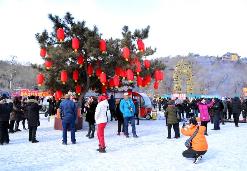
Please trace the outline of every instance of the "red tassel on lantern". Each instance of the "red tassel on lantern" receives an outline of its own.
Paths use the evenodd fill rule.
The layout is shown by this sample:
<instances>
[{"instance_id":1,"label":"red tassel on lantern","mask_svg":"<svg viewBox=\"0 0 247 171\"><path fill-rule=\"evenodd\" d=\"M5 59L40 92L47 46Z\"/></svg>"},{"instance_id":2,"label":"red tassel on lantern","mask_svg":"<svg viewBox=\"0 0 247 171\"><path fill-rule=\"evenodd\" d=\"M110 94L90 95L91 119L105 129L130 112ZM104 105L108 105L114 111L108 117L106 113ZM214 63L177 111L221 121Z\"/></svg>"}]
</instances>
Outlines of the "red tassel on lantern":
<instances>
[{"instance_id":1,"label":"red tassel on lantern","mask_svg":"<svg viewBox=\"0 0 247 171\"><path fill-rule=\"evenodd\" d=\"M106 44L105 40L101 39L99 43L99 48L101 53L105 53L107 48L106 49Z\"/></svg>"},{"instance_id":2,"label":"red tassel on lantern","mask_svg":"<svg viewBox=\"0 0 247 171\"><path fill-rule=\"evenodd\" d=\"M143 52L145 50L145 46L142 40L143 39L138 39L137 42L138 47L139 51Z\"/></svg>"},{"instance_id":3,"label":"red tassel on lantern","mask_svg":"<svg viewBox=\"0 0 247 171\"><path fill-rule=\"evenodd\" d=\"M127 73L127 79L130 81L128 82L132 82L134 79L134 75L132 70L130 69L128 69L126 75Z\"/></svg>"},{"instance_id":4,"label":"red tassel on lantern","mask_svg":"<svg viewBox=\"0 0 247 171\"><path fill-rule=\"evenodd\" d=\"M52 62L48 60L45 61L45 66L48 71L52 66Z\"/></svg>"},{"instance_id":5,"label":"red tassel on lantern","mask_svg":"<svg viewBox=\"0 0 247 171\"><path fill-rule=\"evenodd\" d=\"M45 58L46 54L46 49L45 48L41 48L40 52L40 56L44 58Z\"/></svg>"},{"instance_id":6,"label":"red tassel on lantern","mask_svg":"<svg viewBox=\"0 0 247 171\"><path fill-rule=\"evenodd\" d=\"M60 42L64 42L63 41L65 37L64 31L63 28L59 28L58 30L57 28L57 38Z\"/></svg>"},{"instance_id":7,"label":"red tassel on lantern","mask_svg":"<svg viewBox=\"0 0 247 171\"><path fill-rule=\"evenodd\" d=\"M80 85L76 85L75 90L76 94L80 95L81 91L81 86Z\"/></svg>"},{"instance_id":8,"label":"red tassel on lantern","mask_svg":"<svg viewBox=\"0 0 247 171\"><path fill-rule=\"evenodd\" d=\"M76 71L73 71L73 79L76 83L77 82L79 78L79 74L78 70L74 70Z\"/></svg>"},{"instance_id":9,"label":"red tassel on lantern","mask_svg":"<svg viewBox=\"0 0 247 171\"><path fill-rule=\"evenodd\" d=\"M96 70L96 76L99 78L102 72L102 70L99 66Z\"/></svg>"},{"instance_id":10,"label":"red tassel on lantern","mask_svg":"<svg viewBox=\"0 0 247 171\"><path fill-rule=\"evenodd\" d=\"M113 78L113 82L115 87L118 88L119 87L120 79L119 81L119 76L117 75L116 74Z\"/></svg>"},{"instance_id":11,"label":"red tassel on lantern","mask_svg":"<svg viewBox=\"0 0 247 171\"><path fill-rule=\"evenodd\" d=\"M68 78L67 73L67 72L68 71L65 70L61 71L61 80L64 85L66 83Z\"/></svg>"},{"instance_id":12,"label":"red tassel on lantern","mask_svg":"<svg viewBox=\"0 0 247 171\"><path fill-rule=\"evenodd\" d=\"M149 69L151 65L150 61L148 60L144 60L144 65L146 69Z\"/></svg>"},{"instance_id":13,"label":"red tassel on lantern","mask_svg":"<svg viewBox=\"0 0 247 171\"><path fill-rule=\"evenodd\" d=\"M89 64L87 68L87 73L90 78L93 74L93 68L91 64Z\"/></svg>"},{"instance_id":14,"label":"red tassel on lantern","mask_svg":"<svg viewBox=\"0 0 247 171\"><path fill-rule=\"evenodd\" d=\"M125 60L128 61L130 56L130 51L128 47L124 47L122 50L122 55Z\"/></svg>"},{"instance_id":15,"label":"red tassel on lantern","mask_svg":"<svg viewBox=\"0 0 247 171\"><path fill-rule=\"evenodd\" d=\"M43 74L41 73L39 73L36 78L36 79L38 86L41 86L43 84L44 80L45 79Z\"/></svg>"},{"instance_id":16,"label":"red tassel on lantern","mask_svg":"<svg viewBox=\"0 0 247 171\"><path fill-rule=\"evenodd\" d=\"M154 84L154 89L156 89L156 91L159 87L159 82L155 81Z\"/></svg>"},{"instance_id":17,"label":"red tassel on lantern","mask_svg":"<svg viewBox=\"0 0 247 171\"><path fill-rule=\"evenodd\" d=\"M79 39L75 37L72 39L72 48L73 48L76 53L79 48Z\"/></svg>"},{"instance_id":18,"label":"red tassel on lantern","mask_svg":"<svg viewBox=\"0 0 247 171\"><path fill-rule=\"evenodd\" d=\"M83 66L84 62L84 57L81 53L77 58L77 62L80 66L80 68Z\"/></svg>"},{"instance_id":19,"label":"red tassel on lantern","mask_svg":"<svg viewBox=\"0 0 247 171\"><path fill-rule=\"evenodd\" d=\"M100 75L100 81L104 86L106 82L106 75L103 71Z\"/></svg>"}]
</instances>

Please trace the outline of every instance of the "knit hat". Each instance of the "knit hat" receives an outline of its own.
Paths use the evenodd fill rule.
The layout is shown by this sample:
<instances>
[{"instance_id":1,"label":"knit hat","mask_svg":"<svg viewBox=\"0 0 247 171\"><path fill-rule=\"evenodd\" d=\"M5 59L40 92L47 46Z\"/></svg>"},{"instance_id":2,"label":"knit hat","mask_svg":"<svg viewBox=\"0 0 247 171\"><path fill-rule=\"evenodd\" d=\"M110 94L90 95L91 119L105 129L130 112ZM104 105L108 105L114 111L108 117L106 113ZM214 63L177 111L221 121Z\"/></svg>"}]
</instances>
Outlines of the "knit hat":
<instances>
[{"instance_id":1,"label":"knit hat","mask_svg":"<svg viewBox=\"0 0 247 171\"><path fill-rule=\"evenodd\" d=\"M107 98L107 96L104 96L102 95L98 97L98 101L100 102L106 100Z\"/></svg>"}]
</instances>

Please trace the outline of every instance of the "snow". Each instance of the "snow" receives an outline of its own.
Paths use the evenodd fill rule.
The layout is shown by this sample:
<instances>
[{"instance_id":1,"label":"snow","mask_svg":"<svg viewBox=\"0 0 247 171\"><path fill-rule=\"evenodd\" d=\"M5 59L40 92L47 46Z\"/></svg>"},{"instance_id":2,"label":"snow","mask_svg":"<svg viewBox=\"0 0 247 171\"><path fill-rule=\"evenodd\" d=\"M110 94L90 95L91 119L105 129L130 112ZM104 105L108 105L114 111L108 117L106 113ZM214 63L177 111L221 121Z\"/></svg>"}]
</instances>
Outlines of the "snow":
<instances>
[{"instance_id":1,"label":"snow","mask_svg":"<svg viewBox=\"0 0 247 171\"><path fill-rule=\"evenodd\" d=\"M209 150L198 164L194 165L192 159L183 158L181 154L185 148L184 143L187 138L183 136L179 139L166 140L167 134L167 130L164 120L141 120L139 126L137 126L137 132L140 137L137 139L131 137L127 140L123 135L119 136L116 135L117 125L116 121L111 122L107 125L105 135L106 133L107 154L101 154L96 151L98 143L97 138L91 139L86 138L87 128L85 123L83 130L76 132L77 145L70 144L66 146L61 144L61 140L62 132L54 130L51 122L49 123L46 118L41 117L41 125L38 129L37 134L37 138L40 142L36 144L28 143L28 131L22 131L14 134L10 134L11 143L8 145L0 146L0 171L30 171L34 170L45 171L74 171L97 170L138 170L149 170L190 171L195 169L201 171L241 171L247 170L246 156L247 152L247 124L240 124L239 128L234 127L234 123L226 123L226 125L222 125L220 131L212 131L213 125L209 123L209 135L207 138L209 146ZM68 142L70 142L70 133L68 133Z\"/></svg>"}]
</instances>

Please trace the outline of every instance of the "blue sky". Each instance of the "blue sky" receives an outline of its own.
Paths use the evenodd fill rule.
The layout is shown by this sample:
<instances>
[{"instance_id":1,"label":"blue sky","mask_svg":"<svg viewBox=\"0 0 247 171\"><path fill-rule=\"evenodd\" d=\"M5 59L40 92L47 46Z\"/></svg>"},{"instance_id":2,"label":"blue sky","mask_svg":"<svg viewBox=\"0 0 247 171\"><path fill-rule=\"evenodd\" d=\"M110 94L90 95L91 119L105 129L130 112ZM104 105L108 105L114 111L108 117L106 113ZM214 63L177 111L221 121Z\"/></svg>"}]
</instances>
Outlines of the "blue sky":
<instances>
[{"instance_id":1,"label":"blue sky","mask_svg":"<svg viewBox=\"0 0 247 171\"><path fill-rule=\"evenodd\" d=\"M1 23L0 32L0 58L5 59L13 55L17 56L19 61L37 63L43 62L39 56L39 46L35 39L34 34L43 31L43 29L50 29L52 25L48 19L47 14L52 13L62 16L69 10L77 20L86 20L89 26L97 25L100 31L105 38L113 37L116 38L121 36L121 30L124 25L129 25L132 30L150 25L151 27L149 40L145 40L145 45L157 48L157 52L153 57L181 55L185 55L191 52L203 55L221 55L229 51L238 53L242 56L247 56L246 39L247 41L247 24L246 20L247 12L247 0L0 0L0 19Z\"/></svg>"}]
</instances>

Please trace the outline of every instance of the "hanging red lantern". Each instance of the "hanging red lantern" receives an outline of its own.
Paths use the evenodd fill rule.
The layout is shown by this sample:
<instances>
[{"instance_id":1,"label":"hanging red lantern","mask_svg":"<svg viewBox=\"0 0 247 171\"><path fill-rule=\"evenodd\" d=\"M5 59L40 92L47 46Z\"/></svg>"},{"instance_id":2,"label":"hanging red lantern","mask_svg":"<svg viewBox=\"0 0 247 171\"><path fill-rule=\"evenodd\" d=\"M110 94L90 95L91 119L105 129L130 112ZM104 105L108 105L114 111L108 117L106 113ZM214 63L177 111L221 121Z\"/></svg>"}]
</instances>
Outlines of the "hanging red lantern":
<instances>
[{"instance_id":1,"label":"hanging red lantern","mask_svg":"<svg viewBox=\"0 0 247 171\"><path fill-rule=\"evenodd\" d=\"M120 83L119 76L117 75L116 74L113 78L113 82L115 87L118 88Z\"/></svg>"},{"instance_id":2,"label":"hanging red lantern","mask_svg":"<svg viewBox=\"0 0 247 171\"><path fill-rule=\"evenodd\" d=\"M59 28L58 30L57 28L57 39L61 42L63 42L65 37L64 31L63 28Z\"/></svg>"},{"instance_id":3,"label":"hanging red lantern","mask_svg":"<svg viewBox=\"0 0 247 171\"><path fill-rule=\"evenodd\" d=\"M61 90L57 90L55 93L55 98L56 100L60 100L62 98L63 94Z\"/></svg>"},{"instance_id":4,"label":"hanging red lantern","mask_svg":"<svg viewBox=\"0 0 247 171\"><path fill-rule=\"evenodd\" d=\"M149 69L151 65L150 61L146 59L145 61L144 59L144 65L146 69Z\"/></svg>"},{"instance_id":5,"label":"hanging red lantern","mask_svg":"<svg viewBox=\"0 0 247 171\"><path fill-rule=\"evenodd\" d=\"M120 67L116 67L115 70L115 75L121 76L121 68Z\"/></svg>"},{"instance_id":6,"label":"hanging red lantern","mask_svg":"<svg viewBox=\"0 0 247 171\"><path fill-rule=\"evenodd\" d=\"M75 90L76 94L80 95L81 91L82 90L80 85L76 85Z\"/></svg>"},{"instance_id":7,"label":"hanging red lantern","mask_svg":"<svg viewBox=\"0 0 247 171\"><path fill-rule=\"evenodd\" d=\"M101 89L102 93L106 93L107 88L105 87L107 86L102 86Z\"/></svg>"},{"instance_id":8,"label":"hanging red lantern","mask_svg":"<svg viewBox=\"0 0 247 171\"><path fill-rule=\"evenodd\" d=\"M127 76L126 70L122 69L120 71L120 75L124 80Z\"/></svg>"},{"instance_id":9,"label":"hanging red lantern","mask_svg":"<svg viewBox=\"0 0 247 171\"><path fill-rule=\"evenodd\" d=\"M73 79L76 83L77 82L79 78L79 74L78 70L74 70L73 73Z\"/></svg>"},{"instance_id":10,"label":"hanging red lantern","mask_svg":"<svg viewBox=\"0 0 247 171\"><path fill-rule=\"evenodd\" d=\"M81 53L77 58L77 62L80 66L81 68L83 66L84 62L84 57Z\"/></svg>"},{"instance_id":11,"label":"hanging red lantern","mask_svg":"<svg viewBox=\"0 0 247 171\"><path fill-rule=\"evenodd\" d=\"M162 81L164 80L164 71L160 70L160 76L159 74L160 78L159 80Z\"/></svg>"},{"instance_id":12,"label":"hanging red lantern","mask_svg":"<svg viewBox=\"0 0 247 171\"><path fill-rule=\"evenodd\" d=\"M142 87L143 83L143 78L141 76L137 76L137 85L138 87Z\"/></svg>"},{"instance_id":13,"label":"hanging red lantern","mask_svg":"<svg viewBox=\"0 0 247 171\"><path fill-rule=\"evenodd\" d=\"M130 56L130 51L128 47L124 47L122 50L122 55L125 60L128 61Z\"/></svg>"},{"instance_id":14,"label":"hanging red lantern","mask_svg":"<svg viewBox=\"0 0 247 171\"><path fill-rule=\"evenodd\" d=\"M93 68L92 64L89 64L87 68L87 73L90 78L93 74Z\"/></svg>"},{"instance_id":15,"label":"hanging red lantern","mask_svg":"<svg viewBox=\"0 0 247 171\"><path fill-rule=\"evenodd\" d=\"M152 78L151 75L147 75L146 77L147 85L151 83Z\"/></svg>"},{"instance_id":16,"label":"hanging red lantern","mask_svg":"<svg viewBox=\"0 0 247 171\"><path fill-rule=\"evenodd\" d=\"M142 40L143 39L138 39L137 42L138 47L139 51L143 52L145 50L145 46Z\"/></svg>"},{"instance_id":17,"label":"hanging red lantern","mask_svg":"<svg viewBox=\"0 0 247 171\"><path fill-rule=\"evenodd\" d=\"M112 88L114 87L114 80L111 78L109 81L109 87Z\"/></svg>"},{"instance_id":18,"label":"hanging red lantern","mask_svg":"<svg viewBox=\"0 0 247 171\"><path fill-rule=\"evenodd\" d=\"M66 83L68 78L67 73L67 72L68 71L64 70L62 71L61 72L61 81L64 85Z\"/></svg>"},{"instance_id":19,"label":"hanging red lantern","mask_svg":"<svg viewBox=\"0 0 247 171\"><path fill-rule=\"evenodd\" d=\"M45 48L41 48L40 52L40 56L44 58L46 57L46 49Z\"/></svg>"},{"instance_id":20,"label":"hanging red lantern","mask_svg":"<svg viewBox=\"0 0 247 171\"><path fill-rule=\"evenodd\" d=\"M76 53L79 48L79 39L75 37L72 39L72 48L73 48Z\"/></svg>"},{"instance_id":21,"label":"hanging red lantern","mask_svg":"<svg viewBox=\"0 0 247 171\"><path fill-rule=\"evenodd\" d=\"M36 78L36 79L38 86L41 86L43 84L44 80L45 79L43 74L41 73L39 73Z\"/></svg>"},{"instance_id":22,"label":"hanging red lantern","mask_svg":"<svg viewBox=\"0 0 247 171\"><path fill-rule=\"evenodd\" d=\"M52 66L52 62L48 60L46 60L44 66L45 64L46 69L49 70Z\"/></svg>"},{"instance_id":23,"label":"hanging red lantern","mask_svg":"<svg viewBox=\"0 0 247 171\"><path fill-rule=\"evenodd\" d=\"M102 70L99 66L96 70L96 76L99 78L102 72Z\"/></svg>"},{"instance_id":24,"label":"hanging red lantern","mask_svg":"<svg viewBox=\"0 0 247 171\"><path fill-rule=\"evenodd\" d=\"M134 75L132 70L130 69L128 69L126 73L127 75L127 79L130 81L128 82L132 82L134 79Z\"/></svg>"},{"instance_id":25,"label":"hanging red lantern","mask_svg":"<svg viewBox=\"0 0 247 171\"><path fill-rule=\"evenodd\" d=\"M135 64L136 66L135 72L136 70L136 72L138 76L141 71L141 64L139 60L138 61L137 60Z\"/></svg>"},{"instance_id":26,"label":"hanging red lantern","mask_svg":"<svg viewBox=\"0 0 247 171\"><path fill-rule=\"evenodd\" d=\"M100 75L100 81L104 86L106 82L106 75L103 71Z\"/></svg>"},{"instance_id":27,"label":"hanging red lantern","mask_svg":"<svg viewBox=\"0 0 247 171\"><path fill-rule=\"evenodd\" d=\"M160 82L156 81L154 83L154 89L156 89L156 91L159 87L159 83Z\"/></svg>"},{"instance_id":28,"label":"hanging red lantern","mask_svg":"<svg viewBox=\"0 0 247 171\"><path fill-rule=\"evenodd\" d=\"M99 48L101 53L105 53L107 48L106 45L106 44L105 40L101 39L99 43Z\"/></svg>"},{"instance_id":29,"label":"hanging red lantern","mask_svg":"<svg viewBox=\"0 0 247 171\"><path fill-rule=\"evenodd\" d=\"M157 83L160 79L160 71L159 70L155 70L154 77Z\"/></svg>"}]
</instances>

